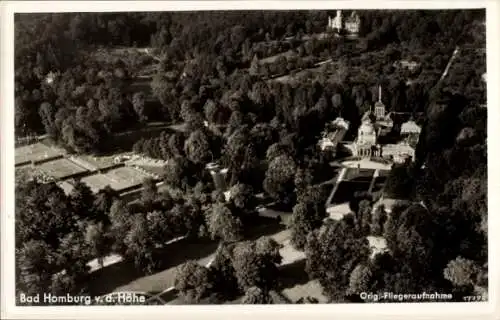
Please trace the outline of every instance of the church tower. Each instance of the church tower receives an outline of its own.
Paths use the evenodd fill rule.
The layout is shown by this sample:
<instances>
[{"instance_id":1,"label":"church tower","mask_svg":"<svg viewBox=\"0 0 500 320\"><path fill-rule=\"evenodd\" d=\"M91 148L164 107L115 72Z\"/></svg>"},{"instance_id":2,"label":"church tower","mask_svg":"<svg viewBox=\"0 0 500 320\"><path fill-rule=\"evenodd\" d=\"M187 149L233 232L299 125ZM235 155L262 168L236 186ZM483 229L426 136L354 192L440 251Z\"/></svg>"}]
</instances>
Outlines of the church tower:
<instances>
[{"instance_id":1,"label":"church tower","mask_svg":"<svg viewBox=\"0 0 500 320\"><path fill-rule=\"evenodd\" d=\"M378 93L378 100L375 104L374 112L377 119L380 119L385 117L385 106L382 101L381 98L382 92L381 87L379 84Z\"/></svg>"},{"instance_id":2,"label":"church tower","mask_svg":"<svg viewBox=\"0 0 500 320\"><path fill-rule=\"evenodd\" d=\"M340 31L342 28L342 22L343 24L342 17L342 10L337 10L337 11L334 23L334 28L338 30L336 31Z\"/></svg>"},{"instance_id":3,"label":"church tower","mask_svg":"<svg viewBox=\"0 0 500 320\"><path fill-rule=\"evenodd\" d=\"M336 15L334 18L328 17L328 21L327 30L329 30L334 31L338 33L339 32L343 29L343 25L342 10L338 10L336 11Z\"/></svg>"}]
</instances>

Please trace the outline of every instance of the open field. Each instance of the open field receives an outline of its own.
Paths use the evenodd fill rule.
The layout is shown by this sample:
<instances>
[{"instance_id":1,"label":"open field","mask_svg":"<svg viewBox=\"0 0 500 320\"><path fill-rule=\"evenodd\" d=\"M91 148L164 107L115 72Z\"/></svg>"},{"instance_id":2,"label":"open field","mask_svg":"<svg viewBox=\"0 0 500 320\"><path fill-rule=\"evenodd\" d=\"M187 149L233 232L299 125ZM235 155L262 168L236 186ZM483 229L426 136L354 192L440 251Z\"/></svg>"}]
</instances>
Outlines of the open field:
<instances>
[{"instance_id":1,"label":"open field","mask_svg":"<svg viewBox=\"0 0 500 320\"><path fill-rule=\"evenodd\" d=\"M58 148L50 147L38 141L37 143L29 145L22 146L15 149L15 165L19 165L25 163L33 161L37 161L44 160L52 158L57 157L64 154L63 150Z\"/></svg>"},{"instance_id":2,"label":"open field","mask_svg":"<svg viewBox=\"0 0 500 320\"><path fill-rule=\"evenodd\" d=\"M51 161L45 162L39 165L37 169L44 173L57 179L63 179L72 175L82 173L88 170L65 158L60 158L62 159L58 159Z\"/></svg>"}]
</instances>

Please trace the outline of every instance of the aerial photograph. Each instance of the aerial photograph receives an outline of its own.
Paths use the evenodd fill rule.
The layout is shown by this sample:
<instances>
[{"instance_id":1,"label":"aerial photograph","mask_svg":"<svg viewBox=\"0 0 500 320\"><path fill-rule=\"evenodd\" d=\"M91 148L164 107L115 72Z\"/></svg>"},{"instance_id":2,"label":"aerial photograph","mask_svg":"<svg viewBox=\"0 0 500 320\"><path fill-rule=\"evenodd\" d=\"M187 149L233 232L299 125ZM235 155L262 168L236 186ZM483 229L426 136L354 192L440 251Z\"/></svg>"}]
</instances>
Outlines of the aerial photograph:
<instances>
[{"instance_id":1,"label":"aerial photograph","mask_svg":"<svg viewBox=\"0 0 500 320\"><path fill-rule=\"evenodd\" d=\"M279 10L22 13L14 14L15 228L15 246L15 301L17 306L173 305L294 304L488 302L488 274L486 9L337 9L321 10Z\"/></svg>"}]
</instances>

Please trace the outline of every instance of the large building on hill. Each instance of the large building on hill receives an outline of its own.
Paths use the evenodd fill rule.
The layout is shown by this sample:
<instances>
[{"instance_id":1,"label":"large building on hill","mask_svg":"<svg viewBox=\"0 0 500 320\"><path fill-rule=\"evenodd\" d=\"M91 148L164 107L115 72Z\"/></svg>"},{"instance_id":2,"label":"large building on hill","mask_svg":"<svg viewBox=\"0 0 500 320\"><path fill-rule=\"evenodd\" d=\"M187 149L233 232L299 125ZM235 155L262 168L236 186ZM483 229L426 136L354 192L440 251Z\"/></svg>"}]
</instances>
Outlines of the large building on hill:
<instances>
[{"instance_id":1,"label":"large building on hill","mask_svg":"<svg viewBox=\"0 0 500 320\"><path fill-rule=\"evenodd\" d=\"M349 36L357 36L359 32L360 26L361 21L359 16L354 10L349 17L343 17L342 10L337 10L336 15L334 18L329 17L328 20L327 31L332 31L339 35L345 34Z\"/></svg>"}]
</instances>

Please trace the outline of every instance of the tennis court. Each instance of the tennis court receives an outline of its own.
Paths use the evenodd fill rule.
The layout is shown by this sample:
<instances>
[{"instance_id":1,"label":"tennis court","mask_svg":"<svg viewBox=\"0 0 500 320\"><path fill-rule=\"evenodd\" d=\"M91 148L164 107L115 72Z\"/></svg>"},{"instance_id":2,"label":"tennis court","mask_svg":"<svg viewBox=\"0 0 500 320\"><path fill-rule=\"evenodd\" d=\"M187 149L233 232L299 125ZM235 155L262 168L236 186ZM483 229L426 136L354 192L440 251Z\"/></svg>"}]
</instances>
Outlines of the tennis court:
<instances>
[{"instance_id":1,"label":"tennis court","mask_svg":"<svg viewBox=\"0 0 500 320\"><path fill-rule=\"evenodd\" d=\"M40 142L34 144L22 146L15 149L15 165L19 165L27 163L34 161L46 160L52 158L57 157L64 154L64 150L50 147Z\"/></svg>"},{"instance_id":2,"label":"tennis court","mask_svg":"<svg viewBox=\"0 0 500 320\"><path fill-rule=\"evenodd\" d=\"M113 187L112 184L113 183L106 175L102 174L95 174L82 178L81 181L88 185L94 193L95 193L109 185L109 186Z\"/></svg>"},{"instance_id":3,"label":"tennis court","mask_svg":"<svg viewBox=\"0 0 500 320\"><path fill-rule=\"evenodd\" d=\"M118 191L137 185L143 184L144 179L149 177L147 174L143 173L138 170L134 169L135 168L124 166L126 167L120 167L113 169L109 171L105 174L112 182L112 188Z\"/></svg>"},{"instance_id":4,"label":"tennis court","mask_svg":"<svg viewBox=\"0 0 500 320\"><path fill-rule=\"evenodd\" d=\"M73 162L65 158L61 158L43 163L37 166L39 170L50 176L51 176L57 179L63 179L72 175L82 173L87 171L86 169L81 167Z\"/></svg>"},{"instance_id":5,"label":"tennis court","mask_svg":"<svg viewBox=\"0 0 500 320\"><path fill-rule=\"evenodd\" d=\"M112 188L117 191L121 191L128 188L142 184L145 178L149 177L149 176L133 168L124 166L116 168L101 174L96 174L83 178L82 181L88 185L94 192L98 191L109 185Z\"/></svg>"}]
</instances>

